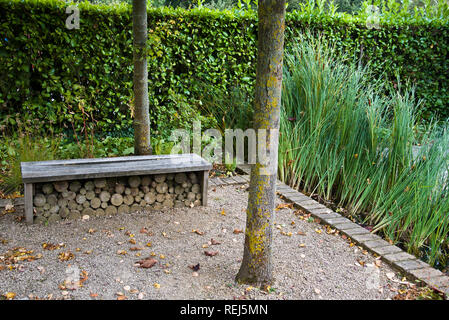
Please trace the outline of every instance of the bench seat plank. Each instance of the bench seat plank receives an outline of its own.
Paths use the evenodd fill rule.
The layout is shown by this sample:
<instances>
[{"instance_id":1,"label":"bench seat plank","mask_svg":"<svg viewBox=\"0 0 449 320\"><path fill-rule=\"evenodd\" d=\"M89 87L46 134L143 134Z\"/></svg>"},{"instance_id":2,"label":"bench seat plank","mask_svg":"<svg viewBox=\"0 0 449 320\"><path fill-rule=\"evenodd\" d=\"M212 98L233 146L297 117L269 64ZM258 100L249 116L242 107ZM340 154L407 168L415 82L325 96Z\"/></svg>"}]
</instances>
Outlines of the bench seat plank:
<instances>
[{"instance_id":1,"label":"bench seat plank","mask_svg":"<svg viewBox=\"0 0 449 320\"><path fill-rule=\"evenodd\" d=\"M32 162L25 162L21 163L22 178L24 183L31 183L83 179L115 177L151 174L174 173L180 172L203 171L208 171L213 168L211 164L196 154L181 154L179 155L136 156L110 158L88 159L59 160Z\"/></svg>"}]
</instances>

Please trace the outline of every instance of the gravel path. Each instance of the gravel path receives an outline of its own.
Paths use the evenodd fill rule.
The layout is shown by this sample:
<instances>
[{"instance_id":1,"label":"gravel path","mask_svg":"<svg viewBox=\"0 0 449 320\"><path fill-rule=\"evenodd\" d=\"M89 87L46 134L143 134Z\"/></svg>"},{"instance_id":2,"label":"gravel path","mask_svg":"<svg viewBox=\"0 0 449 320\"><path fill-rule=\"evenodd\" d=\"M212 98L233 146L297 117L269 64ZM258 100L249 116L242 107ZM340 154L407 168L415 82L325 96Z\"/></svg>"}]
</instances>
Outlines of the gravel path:
<instances>
[{"instance_id":1,"label":"gravel path","mask_svg":"<svg viewBox=\"0 0 449 320\"><path fill-rule=\"evenodd\" d=\"M240 265L243 252L244 233L233 233L237 229L243 230L245 225L245 212L248 195L244 185L220 187L209 189L209 206L205 208L174 209L122 215L106 218L93 218L88 221L77 221L63 222L47 226L35 225L30 226L14 221L15 214L8 214L0 218L0 262L10 248L21 247L33 251L30 255L42 255L40 259L18 262L11 271L5 264L0 272L0 296L12 291L16 295L15 299L28 299L31 294L33 298L71 299L284 299L391 299L396 293L398 283L390 280L393 271L383 264L376 268L374 258L338 235L328 233L324 227L299 215L288 207L276 211L276 228L274 234L274 269L276 280L269 293L243 285L235 285L234 278ZM158 261L151 269L138 268L134 263L152 255ZM63 287L65 279L82 274L82 286L71 291L70 282ZM61 262L57 255L70 251L75 256L70 260ZM43 250L44 243L57 245L63 243L63 247L52 250ZM200 268L196 273L188 267L200 263ZM219 252L214 256L206 256L204 250ZM222 243L217 245L210 245L211 238ZM132 247L144 248L139 251L131 251ZM140 232L145 227L149 234Z\"/></svg>"}]
</instances>

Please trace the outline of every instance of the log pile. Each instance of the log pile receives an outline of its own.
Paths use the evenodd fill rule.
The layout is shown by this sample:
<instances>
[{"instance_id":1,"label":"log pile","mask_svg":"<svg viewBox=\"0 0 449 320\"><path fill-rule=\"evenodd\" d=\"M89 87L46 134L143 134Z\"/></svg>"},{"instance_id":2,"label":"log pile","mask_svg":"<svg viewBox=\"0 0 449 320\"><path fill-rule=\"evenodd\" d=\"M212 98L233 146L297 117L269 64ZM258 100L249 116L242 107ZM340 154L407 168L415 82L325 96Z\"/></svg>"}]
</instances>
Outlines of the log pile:
<instances>
[{"instance_id":1,"label":"log pile","mask_svg":"<svg viewBox=\"0 0 449 320\"><path fill-rule=\"evenodd\" d=\"M63 219L79 219L85 215L94 216L108 216L125 213L153 210L159 210L163 208L177 208L198 206L202 204L202 192L198 173L187 173L165 174L112 178L63 181L51 183L35 184L33 203L36 216L34 221L38 223L53 222Z\"/></svg>"}]
</instances>

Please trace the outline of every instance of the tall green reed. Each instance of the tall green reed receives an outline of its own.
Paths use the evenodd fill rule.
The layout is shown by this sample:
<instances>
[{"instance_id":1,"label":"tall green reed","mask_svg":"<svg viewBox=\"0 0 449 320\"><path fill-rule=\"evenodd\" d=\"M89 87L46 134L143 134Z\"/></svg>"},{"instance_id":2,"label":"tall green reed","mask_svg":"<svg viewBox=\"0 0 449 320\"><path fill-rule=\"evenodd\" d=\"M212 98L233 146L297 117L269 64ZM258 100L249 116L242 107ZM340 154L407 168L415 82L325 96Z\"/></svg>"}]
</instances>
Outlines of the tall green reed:
<instances>
[{"instance_id":1,"label":"tall green reed","mask_svg":"<svg viewBox=\"0 0 449 320\"><path fill-rule=\"evenodd\" d=\"M305 37L285 57L285 68L283 84L283 106L281 114L281 132L279 146L279 178L294 187L309 193L317 193L323 198L346 208L349 214L365 218L366 222L376 224L376 230L384 233L387 238L403 244L409 251L419 255L425 255L429 262L435 264L447 259L449 201L447 197L447 160L447 154L441 151L449 136L446 130L439 130L434 124L418 131L417 104L412 89L394 88L384 84L383 79L374 80L368 67L361 67L347 56L337 55L333 47L325 40ZM427 146L421 149L417 158L413 158L413 145L418 139Z\"/></svg>"}]
</instances>

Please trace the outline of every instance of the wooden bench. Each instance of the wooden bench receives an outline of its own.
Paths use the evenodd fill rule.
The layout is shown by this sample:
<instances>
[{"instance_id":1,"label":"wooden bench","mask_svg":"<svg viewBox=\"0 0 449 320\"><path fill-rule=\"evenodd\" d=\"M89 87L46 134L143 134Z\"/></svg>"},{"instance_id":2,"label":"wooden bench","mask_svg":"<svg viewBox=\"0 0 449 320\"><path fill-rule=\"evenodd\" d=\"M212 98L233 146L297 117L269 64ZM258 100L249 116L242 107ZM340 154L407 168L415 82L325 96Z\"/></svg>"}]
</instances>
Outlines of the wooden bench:
<instances>
[{"instance_id":1,"label":"wooden bench","mask_svg":"<svg viewBox=\"0 0 449 320\"><path fill-rule=\"evenodd\" d=\"M140 203L152 203L159 204L154 199L155 188L159 188L155 194L161 198L159 191L164 191L172 196L165 195L166 198L174 198L173 202L179 203L186 194L190 200L184 200L197 203L201 198L201 205L207 206L207 198L208 176L212 165L196 154L180 154L176 155L134 156L110 158L62 160L31 162L21 162L21 168L25 197L25 217L28 224L34 223L34 204L39 203L38 199L34 199L36 188L43 189L47 195L54 194L48 198L42 200L44 204L56 201L63 207L66 203L79 207L83 197L99 199L102 207L107 199L106 203L114 202L116 206L126 200L130 192L136 192L134 200L139 199ZM113 190L120 189L118 195L115 192L109 201L107 194L110 187L96 188L105 186L105 181L110 184L115 177L118 181ZM121 187L116 187L125 180L130 181L135 186L134 180L139 183L137 190L130 185ZM183 176L193 178L187 182L179 182ZM98 201L90 200L93 207L98 205ZM54 193L53 187L61 193ZM78 188L80 183L74 181L81 181L81 188ZM59 206L55 205L56 209L62 210ZM197 196L192 200L192 193ZM43 192L37 196L42 198ZM64 200L65 195L69 197ZM84 182L86 187L82 187ZM76 194L79 189L80 194ZM145 195L144 191L149 191Z\"/></svg>"}]
</instances>

